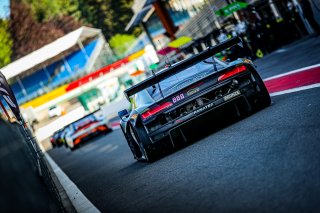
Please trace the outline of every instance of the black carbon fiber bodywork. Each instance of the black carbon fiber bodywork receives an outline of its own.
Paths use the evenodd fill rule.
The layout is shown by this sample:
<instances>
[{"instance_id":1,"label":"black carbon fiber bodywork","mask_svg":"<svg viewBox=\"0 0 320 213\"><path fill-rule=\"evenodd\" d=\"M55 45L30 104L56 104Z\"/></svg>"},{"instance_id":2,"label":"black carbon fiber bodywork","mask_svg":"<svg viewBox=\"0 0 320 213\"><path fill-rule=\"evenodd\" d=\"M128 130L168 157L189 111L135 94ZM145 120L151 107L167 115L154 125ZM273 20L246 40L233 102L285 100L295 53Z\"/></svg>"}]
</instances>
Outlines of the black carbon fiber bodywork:
<instances>
[{"instance_id":1,"label":"black carbon fiber bodywork","mask_svg":"<svg viewBox=\"0 0 320 213\"><path fill-rule=\"evenodd\" d=\"M168 141L174 148L176 144L175 136L179 135L179 140L187 140L182 129L186 125L192 125L194 121L213 113L214 114L217 109L228 106L236 115L240 115L241 111L251 111L254 106L254 99L265 87L260 77L253 66L249 63L239 62L225 69L204 78L168 96L156 103L159 104L168 101L177 94L181 93L186 94L186 98L163 111L145 120L142 119L141 115L144 109L139 109L139 111L133 110L127 119L121 121L121 128L127 139L131 137L128 131L128 124L132 125L133 128L144 128L150 140L150 147L155 146L160 146L164 139ZM217 80L219 75L233 68L241 65L245 65L247 70L220 82ZM184 113L177 114L177 111L180 112L189 104L194 103L194 107L199 99L208 100L200 106L198 106L193 108ZM238 82L237 87L232 87L234 81ZM187 95L189 91L191 95ZM147 108L151 106L146 106Z\"/></svg>"},{"instance_id":2,"label":"black carbon fiber bodywork","mask_svg":"<svg viewBox=\"0 0 320 213\"><path fill-rule=\"evenodd\" d=\"M243 112L247 112L270 105L271 101L269 94L263 82L251 61L246 59L238 59L230 63L226 63L226 66L221 69L214 72L200 73L196 75L191 80L187 78L182 80L173 87L172 92L168 92L158 100L156 102L133 109L128 115L121 117L120 125L123 132L134 155L138 159L143 158L144 153L150 157L151 153L158 152L157 147L161 147L162 143L168 142L174 149L179 141L187 141L184 131L185 126L199 125L195 123L204 120L216 113L220 113L220 109L226 109L228 114L232 113L236 116L240 116ZM209 49L191 58L191 59L181 63L126 90L125 93L127 97L145 89L168 77L193 63L202 61L210 55L231 45L235 45L239 40L235 39L230 41ZM210 128L210 125L204 125L204 128ZM160 107L162 110L154 110Z\"/></svg>"}]
</instances>

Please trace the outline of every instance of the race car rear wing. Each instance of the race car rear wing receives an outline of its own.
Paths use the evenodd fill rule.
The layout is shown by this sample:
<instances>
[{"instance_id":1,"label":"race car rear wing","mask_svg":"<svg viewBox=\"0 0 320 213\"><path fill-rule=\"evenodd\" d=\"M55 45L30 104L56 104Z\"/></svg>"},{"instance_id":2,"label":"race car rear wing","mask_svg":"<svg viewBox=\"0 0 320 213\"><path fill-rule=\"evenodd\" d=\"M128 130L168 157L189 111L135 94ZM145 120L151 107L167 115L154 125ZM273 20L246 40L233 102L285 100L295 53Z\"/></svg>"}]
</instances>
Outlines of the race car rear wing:
<instances>
[{"instance_id":1,"label":"race car rear wing","mask_svg":"<svg viewBox=\"0 0 320 213\"><path fill-rule=\"evenodd\" d=\"M199 61L205 60L206 59L224 50L236 45L243 47L241 38L240 37L237 37L230 39L223 42L217 45L210 47L204 51L191 57L191 58L181 61L157 73L145 80L131 87L124 91L125 96L129 101L129 97L151 86L156 84L169 77L173 75Z\"/></svg>"}]
</instances>

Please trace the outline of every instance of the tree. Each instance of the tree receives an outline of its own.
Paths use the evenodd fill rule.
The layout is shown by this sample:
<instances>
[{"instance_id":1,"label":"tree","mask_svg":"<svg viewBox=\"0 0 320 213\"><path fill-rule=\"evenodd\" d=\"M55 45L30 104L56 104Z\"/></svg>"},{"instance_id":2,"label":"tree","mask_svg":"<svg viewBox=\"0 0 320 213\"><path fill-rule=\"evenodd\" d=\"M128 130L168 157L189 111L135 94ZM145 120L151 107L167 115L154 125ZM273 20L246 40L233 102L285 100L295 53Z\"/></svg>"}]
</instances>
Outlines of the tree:
<instances>
[{"instance_id":1,"label":"tree","mask_svg":"<svg viewBox=\"0 0 320 213\"><path fill-rule=\"evenodd\" d=\"M64 33L65 34L66 34L79 28L85 24L81 21L76 20L73 16L65 15L61 15L63 16L57 16L49 21L48 22L48 23L52 23L54 26L56 28L63 31Z\"/></svg>"},{"instance_id":2,"label":"tree","mask_svg":"<svg viewBox=\"0 0 320 213\"><path fill-rule=\"evenodd\" d=\"M79 20L80 14L78 10L78 1L76 0L24 0L24 2L28 4L31 8L34 15L38 22L41 22L48 21L53 18L57 16L68 15L70 15Z\"/></svg>"},{"instance_id":3,"label":"tree","mask_svg":"<svg viewBox=\"0 0 320 213\"><path fill-rule=\"evenodd\" d=\"M2 67L10 63L11 60L10 59L12 52L11 50L12 46L12 41L9 33L8 32L8 21L6 20L2 20L0 19L0 58L0 67Z\"/></svg>"},{"instance_id":4,"label":"tree","mask_svg":"<svg viewBox=\"0 0 320 213\"><path fill-rule=\"evenodd\" d=\"M126 34L117 34L111 38L109 44L110 42L110 45L116 53L118 56L122 56L126 51L130 45L132 45L136 38L132 35Z\"/></svg>"},{"instance_id":5,"label":"tree","mask_svg":"<svg viewBox=\"0 0 320 213\"><path fill-rule=\"evenodd\" d=\"M13 50L12 59L15 60L35 50L40 48L45 45L60 37L64 35L63 31L55 27L53 23L49 23L41 24L36 21L32 15L31 8L27 4L20 2L12 1L10 5L10 11L11 9L10 18L10 25L9 29L12 37L13 43Z\"/></svg>"},{"instance_id":6,"label":"tree","mask_svg":"<svg viewBox=\"0 0 320 213\"><path fill-rule=\"evenodd\" d=\"M129 33L124 31L127 24L128 24L133 14L131 7L133 3L133 0L79 0L79 10L81 13L80 17L84 19L87 23L91 23L94 27L102 29L104 36L109 40L113 35L127 33Z\"/></svg>"},{"instance_id":7,"label":"tree","mask_svg":"<svg viewBox=\"0 0 320 213\"><path fill-rule=\"evenodd\" d=\"M9 25L9 30L13 42L12 49L11 59L15 60L35 50L80 27L85 23L101 29L107 40L111 39L113 35L125 33L125 28L132 16L131 6L134 0L11 0L10 9L11 9ZM130 43L133 37L126 35L128 37L116 37L114 47L119 54L123 54L125 46L116 41L124 38L123 42ZM135 30L131 32L140 32Z\"/></svg>"},{"instance_id":8,"label":"tree","mask_svg":"<svg viewBox=\"0 0 320 213\"><path fill-rule=\"evenodd\" d=\"M113 11L114 16L113 17L113 25L114 33L125 33L125 28L131 19L132 15L133 17L133 12L131 9L133 2L132 0L114 0L112 1L111 2L111 7Z\"/></svg>"},{"instance_id":9,"label":"tree","mask_svg":"<svg viewBox=\"0 0 320 213\"><path fill-rule=\"evenodd\" d=\"M102 0L79 0L79 8L81 15L80 15L86 22L87 23L91 23L94 27L99 28L100 28L107 39L111 39L110 38L112 27L112 18L113 14L111 9L110 6L110 0L100 1Z\"/></svg>"},{"instance_id":10,"label":"tree","mask_svg":"<svg viewBox=\"0 0 320 213\"><path fill-rule=\"evenodd\" d=\"M13 44L13 50L12 59L15 60L25 55L46 45L68 33L82 26L82 22L78 21L73 17L68 15L57 15L50 19L45 21L39 22L34 15L32 11L31 6L23 2L12 1L10 5L10 9L11 9L9 30L12 36Z\"/></svg>"}]
</instances>

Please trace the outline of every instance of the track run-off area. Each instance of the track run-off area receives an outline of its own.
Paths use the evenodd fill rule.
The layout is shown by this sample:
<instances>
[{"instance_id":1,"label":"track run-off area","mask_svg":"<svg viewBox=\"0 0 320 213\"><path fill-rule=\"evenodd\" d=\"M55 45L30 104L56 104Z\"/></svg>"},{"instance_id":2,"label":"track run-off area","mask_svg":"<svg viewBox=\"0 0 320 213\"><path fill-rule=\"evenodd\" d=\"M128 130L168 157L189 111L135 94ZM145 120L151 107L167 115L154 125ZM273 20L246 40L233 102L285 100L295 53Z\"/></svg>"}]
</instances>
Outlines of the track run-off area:
<instances>
[{"instance_id":1,"label":"track run-off area","mask_svg":"<svg viewBox=\"0 0 320 213\"><path fill-rule=\"evenodd\" d=\"M286 47L281 51L275 52L256 62L257 68L265 82L272 97L272 105L254 114L228 123L203 134L186 146L152 163L145 163L134 160L126 141L120 129L115 128L112 133L98 137L84 144L78 149L72 152L64 147L51 150L47 152L60 168L94 206L102 212L258 212L319 212L320 182L320 41L319 37L305 40ZM198 134L197 130L189 134ZM312 50L307 51L308 44Z\"/></svg>"}]
</instances>

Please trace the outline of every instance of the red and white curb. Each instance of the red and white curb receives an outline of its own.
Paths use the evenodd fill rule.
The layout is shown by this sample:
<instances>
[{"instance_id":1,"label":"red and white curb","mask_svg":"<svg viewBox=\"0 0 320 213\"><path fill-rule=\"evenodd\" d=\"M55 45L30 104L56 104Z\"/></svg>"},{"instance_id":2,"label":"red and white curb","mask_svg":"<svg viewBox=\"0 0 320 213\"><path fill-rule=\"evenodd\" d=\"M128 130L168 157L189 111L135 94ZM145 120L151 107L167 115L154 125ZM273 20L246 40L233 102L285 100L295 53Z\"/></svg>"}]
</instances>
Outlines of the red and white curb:
<instances>
[{"instance_id":1,"label":"red and white curb","mask_svg":"<svg viewBox=\"0 0 320 213\"><path fill-rule=\"evenodd\" d=\"M266 86L271 96L273 96L290 93L303 90L319 87L320 81L320 63L315 65L295 70L265 79L264 80Z\"/></svg>"},{"instance_id":2,"label":"red and white curb","mask_svg":"<svg viewBox=\"0 0 320 213\"><path fill-rule=\"evenodd\" d=\"M114 131L115 130L120 128L120 121L113 121L115 122L111 122L111 127Z\"/></svg>"},{"instance_id":3,"label":"red and white curb","mask_svg":"<svg viewBox=\"0 0 320 213\"><path fill-rule=\"evenodd\" d=\"M284 73L270 77L269 77L263 80L266 81L267 81L278 78L289 75L300 72L309 70L315 68L319 68L320 66L320 64L317 64L313 65L297 69Z\"/></svg>"},{"instance_id":4,"label":"red and white curb","mask_svg":"<svg viewBox=\"0 0 320 213\"><path fill-rule=\"evenodd\" d=\"M307 85L309 86L304 86L297 88L290 89L282 91L271 93L270 94L271 97L285 94L296 92L305 90L314 88L319 87L320 87L320 83L316 83L318 84Z\"/></svg>"}]
</instances>

